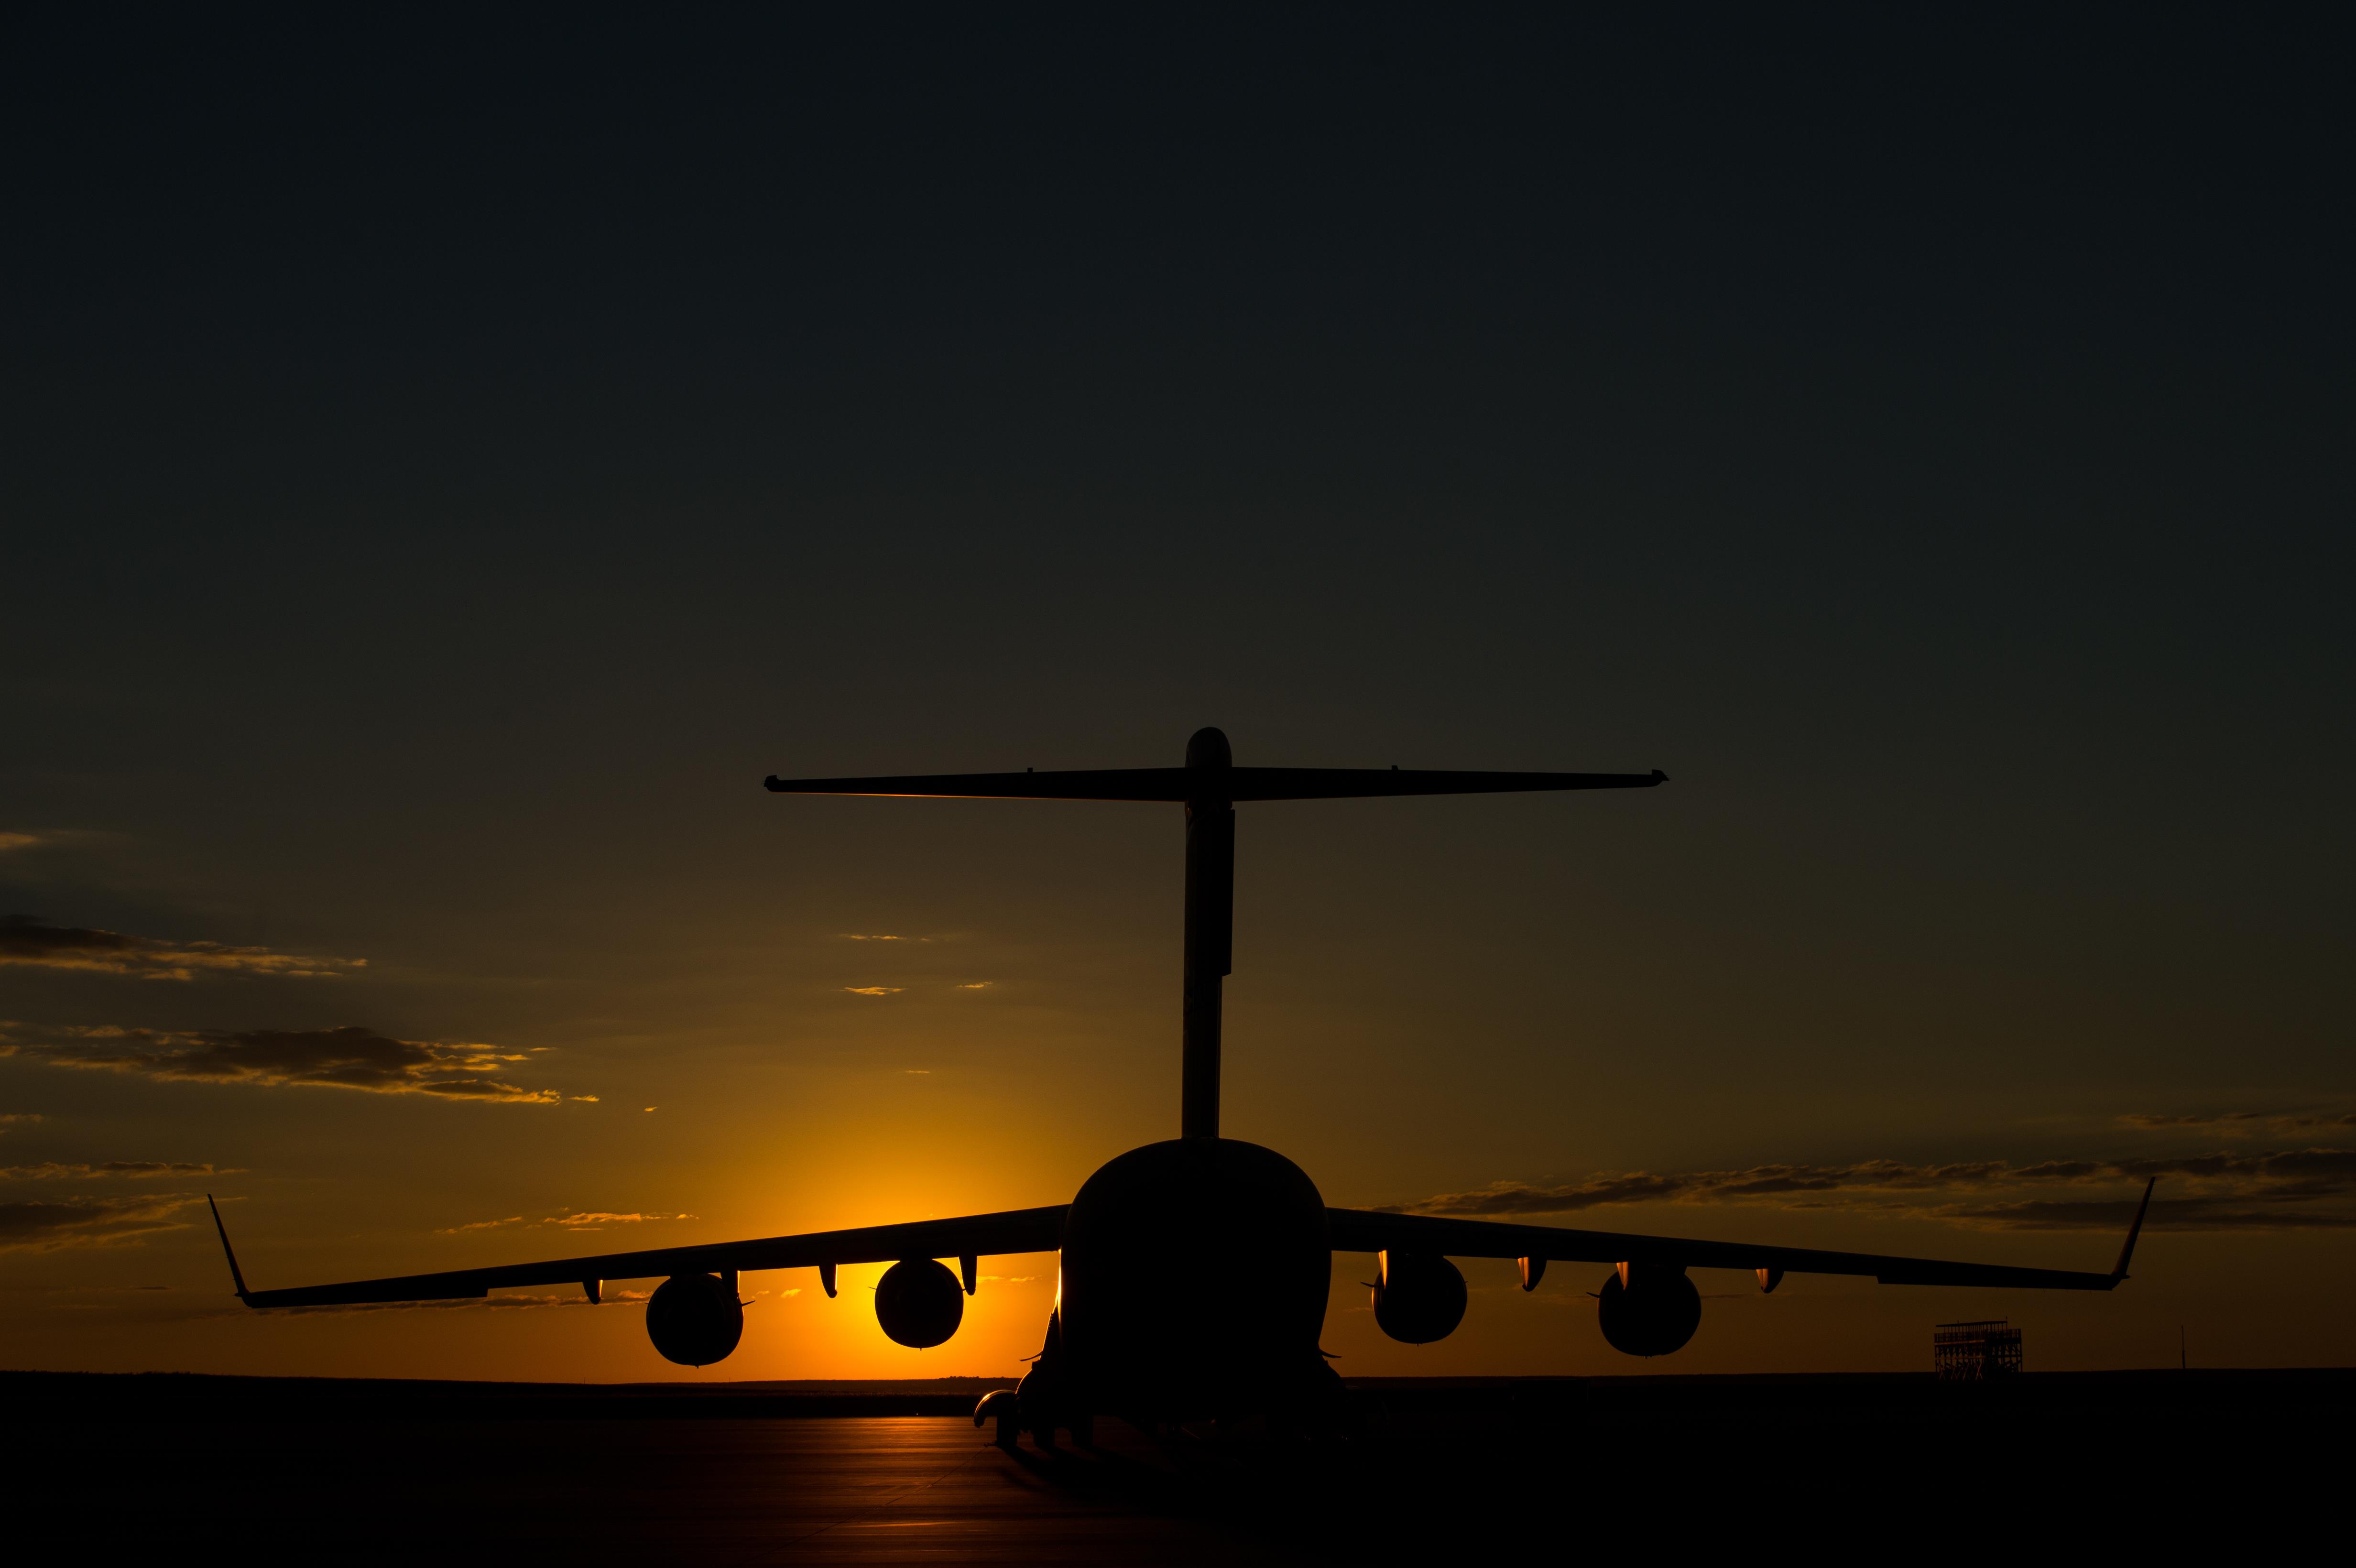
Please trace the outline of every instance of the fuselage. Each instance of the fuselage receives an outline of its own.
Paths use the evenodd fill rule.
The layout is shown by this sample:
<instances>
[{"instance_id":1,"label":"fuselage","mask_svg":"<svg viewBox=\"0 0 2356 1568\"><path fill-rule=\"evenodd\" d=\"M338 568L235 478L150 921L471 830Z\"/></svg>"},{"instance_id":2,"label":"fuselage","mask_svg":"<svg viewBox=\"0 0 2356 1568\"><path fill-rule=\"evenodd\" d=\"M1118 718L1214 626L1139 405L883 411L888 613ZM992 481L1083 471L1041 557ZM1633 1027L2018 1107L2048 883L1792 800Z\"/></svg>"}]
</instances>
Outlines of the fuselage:
<instances>
[{"instance_id":1,"label":"fuselage","mask_svg":"<svg viewBox=\"0 0 2356 1568\"><path fill-rule=\"evenodd\" d=\"M1065 1220L1056 1317L1042 1367L1057 1386L1057 1400L1080 1412L1176 1420L1258 1413L1313 1403L1333 1381L1318 1350L1330 1285L1331 1256L1324 1202L1311 1179L1288 1158L1260 1146L1221 1138L1192 1137L1143 1146L1106 1163L1079 1189Z\"/></svg>"}]
</instances>

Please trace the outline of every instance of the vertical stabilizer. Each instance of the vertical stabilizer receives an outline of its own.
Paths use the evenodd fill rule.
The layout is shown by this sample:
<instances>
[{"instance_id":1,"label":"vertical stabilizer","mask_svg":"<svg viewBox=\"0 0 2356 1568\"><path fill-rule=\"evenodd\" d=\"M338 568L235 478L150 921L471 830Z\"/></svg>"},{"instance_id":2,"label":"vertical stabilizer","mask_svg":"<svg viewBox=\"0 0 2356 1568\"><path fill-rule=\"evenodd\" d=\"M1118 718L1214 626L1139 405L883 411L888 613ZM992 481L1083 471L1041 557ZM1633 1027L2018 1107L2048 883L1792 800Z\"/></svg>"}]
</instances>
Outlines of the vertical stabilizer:
<instances>
[{"instance_id":1,"label":"vertical stabilizer","mask_svg":"<svg viewBox=\"0 0 2356 1568\"><path fill-rule=\"evenodd\" d=\"M769 775L764 784L770 793L890 797L1051 799L1183 803L1186 821L1182 1041L1181 1135L1215 1139L1219 1135L1222 982L1232 967L1236 803L1566 790L1652 788L1667 781L1661 769L1643 774L1234 766L1229 739L1217 728L1205 727L1191 736L1182 767L796 779Z\"/></svg>"},{"instance_id":2,"label":"vertical stabilizer","mask_svg":"<svg viewBox=\"0 0 2356 1568\"><path fill-rule=\"evenodd\" d=\"M1181 1136L1216 1138L1219 1134L1223 979L1232 969L1235 815L1229 795L1232 761L1229 741L1220 730L1205 727L1190 738L1186 754L1185 848L1182 1013Z\"/></svg>"}]
</instances>

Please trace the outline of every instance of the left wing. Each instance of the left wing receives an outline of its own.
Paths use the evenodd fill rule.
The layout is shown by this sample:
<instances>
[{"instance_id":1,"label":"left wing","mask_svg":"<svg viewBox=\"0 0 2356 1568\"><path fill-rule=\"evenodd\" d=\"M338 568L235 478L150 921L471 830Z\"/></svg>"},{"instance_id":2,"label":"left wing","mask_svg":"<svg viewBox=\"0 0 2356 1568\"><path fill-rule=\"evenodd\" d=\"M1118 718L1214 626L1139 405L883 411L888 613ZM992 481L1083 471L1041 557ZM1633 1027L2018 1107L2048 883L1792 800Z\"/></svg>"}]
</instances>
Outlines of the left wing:
<instances>
[{"instance_id":1,"label":"left wing","mask_svg":"<svg viewBox=\"0 0 2356 1568\"><path fill-rule=\"evenodd\" d=\"M1414 1251L1453 1256L1540 1259L1557 1261L1754 1270L1762 1277L1804 1273L1870 1276L1883 1284L2095 1290L2111 1290L2124 1279L2154 1186L2149 1181L2115 1264L2109 1274L2067 1271L1629 1234L1329 1208L1330 1245L1336 1251Z\"/></svg>"},{"instance_id":2,"label":"left wing","mask_svg":"<svg viewBox=\"0 0 2356 1568\"><path fill-rule=\"evenodd\" d=\"M1066 1204L1034 1209L835 1232L660 1249L266 1291L248 1290L224 1232L220 1234L240 1299L252 1307L347 1305L480 1297L496 1288L577 1283L593 1296L605 1280L898 1261L910 1258L958 1257L1057 1251Z\"/></svg>"}]
</instances>

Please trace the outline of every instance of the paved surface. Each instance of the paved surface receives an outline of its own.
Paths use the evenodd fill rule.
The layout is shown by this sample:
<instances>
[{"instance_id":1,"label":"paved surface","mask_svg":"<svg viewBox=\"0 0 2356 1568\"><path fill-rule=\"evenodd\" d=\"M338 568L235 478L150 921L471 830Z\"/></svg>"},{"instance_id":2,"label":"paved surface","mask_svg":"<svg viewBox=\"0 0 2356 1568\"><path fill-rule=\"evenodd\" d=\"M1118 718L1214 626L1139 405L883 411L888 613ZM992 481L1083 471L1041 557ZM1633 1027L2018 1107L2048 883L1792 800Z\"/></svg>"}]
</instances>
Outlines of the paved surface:
<instances>
[{"instance_id":1,"label":"paved surface","mask_svg":"<svg viewBox=\"0 0 2356 1568\"><path fill-rule=\"evenodd\" d=\"M1123 1453L1007 1454L983 1442L969 1419L916 1418L391 1422L324 1425L152 1423L124 1432L80 1425L12 1465L12 1513L51 1511L52 1542L256 1551L267 1562L296 1551L333 1562L384 1556L518 1561L669 1560L707 1553L724 1563L1273 1563L1298 1556L1171 1489L1171 1472Z\"/></svg>"},{"instance_id":2,"label":"paved surface","mask_svg":"<svg viewBox=\"0 0 2356 1568\"><path fill-rule=\"evenodd\" d=\"M963 1417L680 1414L679 1400L652 1392L626 1416L606 1391L550 1392L534 1400L254 1394L226 1415L214 1381L200 1402L143 1386L0 1381L8 1416L0 1432L11 1543L32 1539L84 1556L129 1551L344 1562L658 1563L703 1557L743 1563L1365 1563L1675 1549L2015 1557L2030 1536L2042 1552L2102 1552L2296 1536L2334 1505L2348 1468L2353 1377L2321 1372L2246 1380L2035 1381L2004 1391L1933 1389L1925 1380L1614 1380L1543 1387L1367 1389L1357 1432L1309 1444L1253 1434L1150 1436L1105 1422L1098 1451L997 1450ZM777 1408L698 1397L696 1410Z\"/></svg>"}]
</instances>

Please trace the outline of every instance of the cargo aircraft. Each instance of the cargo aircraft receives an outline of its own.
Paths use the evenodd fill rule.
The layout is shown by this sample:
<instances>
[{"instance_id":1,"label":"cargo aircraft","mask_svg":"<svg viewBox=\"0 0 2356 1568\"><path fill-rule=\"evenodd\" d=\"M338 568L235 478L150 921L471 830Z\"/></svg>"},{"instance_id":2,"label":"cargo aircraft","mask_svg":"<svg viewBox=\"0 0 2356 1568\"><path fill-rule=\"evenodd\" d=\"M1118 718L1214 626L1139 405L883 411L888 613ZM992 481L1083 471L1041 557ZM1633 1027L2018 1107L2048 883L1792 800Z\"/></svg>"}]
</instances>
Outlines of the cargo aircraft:
<instances>
[{"instance_id":1,"label":"cargo aircraft","mask_svg":"<svg viewBox=\"0 0 2356 1568\"><path fill-rule=\"evenodd\" d=\"M701 1367L727 1358L742 1338L742 1273L814 1267L830 1298L841 1265L889 1263L873 1296L882 1331L905 1347L936 1347L955 1334L984 1255L1060 1252L1059 1286L1041 1351L1019 1389L990 1394L974 1419L996 1421L1001 1443L1026 1430L1045 1445L1063 1429L1085 1445L1098 1413L1152 1423L1261 1414L1316 1420L1341 1388L1320 1347L1334 1253L1374 1254L1374 1318L1391 1339L1419 1344L1450 1336L1466 1311L1467 1285L1451 1258L1516 1259L1524 1290L1536 1288L1550 1262L1610 1264L1597 1293L1601 1334L1617 1350L1643 1358L1676 1352L1695 1334L1702 1307L1690 1268L1747 1270L1767 1293L1794 1273L1869 1276L1883 1284L2109 1291L2123 1280L2151 1196L2148 1184L2115 1266L2106 1274L1943 1261L1331 1208L1303 1169L1275 1150L1219 1136L1222 980L1230 971L1236 805L1243 802L1660 786L1665 773L1556 773L1237 767L1222 731L1205 728L1190 738L1183 767L766 781L776 794L1181 803L1185 819L1180 1136L1121 1153L1093 1173L1068 1203L895 1225L658 1249L294 1288L249 1290L221 1230L237 1297L253 1308L477 1298L495 1289L577 1284L594 1303L606 1281L660 1278L645 1311L652 1347L673 1363Z\"/></svg>"}]
</instances>

